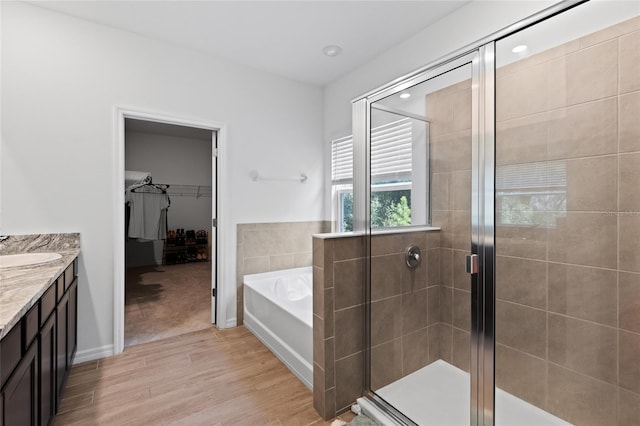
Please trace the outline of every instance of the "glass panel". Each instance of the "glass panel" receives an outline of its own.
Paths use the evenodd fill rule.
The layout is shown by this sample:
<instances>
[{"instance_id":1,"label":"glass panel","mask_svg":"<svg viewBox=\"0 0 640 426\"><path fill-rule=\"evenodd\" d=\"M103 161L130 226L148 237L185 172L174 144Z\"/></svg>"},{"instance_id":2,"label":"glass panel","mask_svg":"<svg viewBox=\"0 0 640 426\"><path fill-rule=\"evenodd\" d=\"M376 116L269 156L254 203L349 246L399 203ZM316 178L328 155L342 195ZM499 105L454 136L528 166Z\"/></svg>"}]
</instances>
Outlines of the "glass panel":
<instances>
[{"instance_id":1,"label":"glass panel","mask_svg":"<svg viewBox=\"0 0 640 426\"><path fill-rule=\"evenodd\" d=\"M464 257L470 252L471 244L472 91L471 86L472 64L467 64L371 104L371 200L370 363L370 390L419 425L469 424L470 416L470 277L464 270ZM387 171L395 165L402 164L392 174L375 167L373 163L385 153L382 148L375 149L381 130L400 124L411 131L407 144L386 153ZM427 231L409 227L400 232L384 233L376 228L432 224L441 230ZM420 263L414 270L408 267L405 252L410 245L420 249Z\"/></svg>"},{"instance_id":2,"label":"glass panel","mask_svg":"<svg viewBox=\"0 0 640 426\"><path fill-rule=\"evenodd\" d=\"M495 420L498 425L578 424L617 425L639 424L640 414L640 202L640 132L637 124L640 112L640 2L588 2L502 40L496 43L496 408Z\"/></svg>"},{"instance_id":3,"label":"glass panel","mask_svg":"<svg viewBox=\"0 0 640 426\"><path fill-rule=\"evenodd\" d=\"M428 221L428 200L427 196L428 176L428 123L423 116L415 118L402 115L402 111L391 111L377 109L387 106L381 100L371 112L371 145L370 149L371 159L371 225L375 228L384 228L414 225L426 225ZM417 195L412 197L413 191Z\"/></svg>"}]
</instances>

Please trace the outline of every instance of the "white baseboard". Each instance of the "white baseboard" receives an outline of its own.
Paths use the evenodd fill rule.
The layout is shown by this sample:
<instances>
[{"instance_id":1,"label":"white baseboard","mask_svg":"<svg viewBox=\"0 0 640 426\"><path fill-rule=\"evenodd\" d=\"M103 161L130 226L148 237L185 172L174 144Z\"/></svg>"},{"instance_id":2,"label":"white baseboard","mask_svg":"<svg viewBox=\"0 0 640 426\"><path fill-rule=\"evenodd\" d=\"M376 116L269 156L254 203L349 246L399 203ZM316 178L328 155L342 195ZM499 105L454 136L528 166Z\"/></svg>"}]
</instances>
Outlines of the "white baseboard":
<instances>
[{"instance_id":1,"label":"white baseboard","mask_svg":"<svg viewBox=\"0 0 640 426\"><path fill-rule=\"evenodd\" d=\"M229 318L231 319L227 319L227 320L222 328L232 328L237 326L237 322L236 318Z\"/></svg>"},{"instance_id":2,"label":"white baseboard","mask_svg":"<svg viewBox=\"0 0 640 426\"><path fill-rule=\"evenodd\" d=\"M114 355L114 348L113 344L107 345L101 347L88 349L80 351L77 351L73 362L74 365L107 357Z\"/></svg>"}]
</instances>

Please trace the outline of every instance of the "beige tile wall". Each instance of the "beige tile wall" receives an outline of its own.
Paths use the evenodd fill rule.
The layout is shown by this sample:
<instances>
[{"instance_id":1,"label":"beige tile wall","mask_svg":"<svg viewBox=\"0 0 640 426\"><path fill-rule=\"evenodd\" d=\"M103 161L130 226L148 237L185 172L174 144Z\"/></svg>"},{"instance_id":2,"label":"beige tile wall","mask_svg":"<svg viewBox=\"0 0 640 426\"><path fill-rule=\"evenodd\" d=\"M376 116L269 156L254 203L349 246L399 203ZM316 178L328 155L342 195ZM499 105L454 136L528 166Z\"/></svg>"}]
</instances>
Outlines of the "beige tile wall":
<instances>
[{"instance_id":1,"label":"beige tile wall","mask_svg":"<svg viewBox=\"0 0 640 426\"><path fill-rule=\"evenodd\" d=\"M312 266L312 234L329 232L331 228L331 221L309 221L305 222L255 223L237 225L236 281L237 285L237 322L240 326L243 322L243 275L308 266Z\"/></svg>"},{"instance_id":2,"label":"beige tile wall","mask_svg":"<svg viewBox=\"0 0 640 426\"><path fill-rule=\"evenodd\" d=\"M429 277L427 273L430 256L434 253L437 260L440 232L416 232L373 236L371 242L372 294L371 317L371 387L377 389L438 359L439 353L439 293L434 274ZM347 410L363 392L364 377L365 311L365 241L363 236L315 237L313 242L314 272L314 407L326 420ZM405 264L404 251L410 245L419 245L423 255L423 261L419 267L410 271Z\"/></svg>"},{"instance_id":3,"label":"beige tile wall","mask_svg":"<svg viewBox=\"0 0 640 426\"><path fill-rule=\"evenodd\" d=\"M551 161L565 162L567 175L566 208L556 219L555 226L497 226L496 379L500 388L573 423L589 425L640 425L640 191L640 17L504 67L497 74L497 137L496 158L498 166ZM442 227L441 232L424 237L408 234L372 238L372 388L380 387L439 358L468 371L470 354L470 287L464 264L470 241L470 82L464 82L429 95L432 153L431 177L433 225ZM327 419L344 410L361 394L364 377L364 240L360 237L314 240L314 407ZM400 255L408 243L417 240L425 253L425 268L408 274Z\"/></svg>"},{"instance_id":4,"label":"beige tile wall","mask_svg":"<svg viewBox=\"0 0 640 426\"><path fill-rule=\"evenodd\" d=\"M471 151L471 81L467 80L427 95L427 118L431 124L431 176L432 224L441 228L439 244L431 248L429 264L430 285L434 294L439 294L440 316L432 326L438 336L432 355L469 372L470 321L471 299L469 276L464 269L464 258L470 252L471 230L471 168L472 164Z\"/></svg>"},{"instance_id":5,"label":"beige tile wall","mask_svg":"<svg viewBox=\"0 0 640 426\"><path fill-rule=\"evenodd\" d=\"M497 164L501 166L535 162L558 161L566 167L566 211L548 213L558 216L551 227L497 226L497 247L496 378L498 386L564 419L577 424L640 425L640 191L640 18L636 18L499 69L497 75Z\"/></svg>"},{"instance_id":6,"label":"beige tile wall","mask_svg":"<svg viewBox=\"0 0 640 426\"><path fill-rule=\"evenodd\" d=\"M365 318L364 305L364 236L342 236L341 237L313 238L313 361L313 381L314 407L321 416L327 420L348 409L363 392L364 376L364 322Z\"/></svg>"},{"instance_id":7,"label":"beige tile wall","mask_svg":"<svg viewBox=\"0 0 640 426\"><path fill-rule=\"evenodd\" d=\"M375 235L371 239L371 389L376 390L421 368L438 359L439 331L437 324L440 320L440 306L437 276L427 274L432 252L436 257L440 241L440 233L436 231L421 231L397 234ZM409 269L405 262L405 250L411 245L419 246L422 254L422 261L416 269Z\"/></svg>"}]
</instances>

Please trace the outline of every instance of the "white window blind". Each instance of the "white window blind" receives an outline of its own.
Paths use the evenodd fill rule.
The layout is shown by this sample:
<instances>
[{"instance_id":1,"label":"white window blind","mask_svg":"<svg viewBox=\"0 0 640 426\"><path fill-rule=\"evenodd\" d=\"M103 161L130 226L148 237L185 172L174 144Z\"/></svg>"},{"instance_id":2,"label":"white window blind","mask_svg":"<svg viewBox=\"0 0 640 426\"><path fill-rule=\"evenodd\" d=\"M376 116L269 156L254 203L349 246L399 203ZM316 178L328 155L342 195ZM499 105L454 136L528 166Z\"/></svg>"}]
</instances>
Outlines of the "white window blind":
<instances>
[{"instance_id":1,"label":"white window blind","mask_svg":"<svg viewBox=\"0 0 640 426\"><path fill-rule=\"evenodd\" d=\"M395 179L410 178L412 167L412 127L410 118L404 118L372 129L371 140L371 171L373 182L388 179ZM353 139L351 135L332 142L332 184L352 183L353 175Z\"/></svg>"},{"instance_id":2,"label":"white window blind","mask_svg":"<svg viewBox=\"0 0 640 426\"><path fill-rule=\"evenodd\" d=\"M388 179L393 179L410 178L410 174L412 169L412 126L410 118L404 118L372 129L371 138L371 173L373 182Z\"/></svg>"},{"instance_id":3,"label":"white window blind","mask_svg":"<svg viewBox=\"0 0 640 426\"><path fill-rule=\"evenodd\" d=\"M348 184L353 182L353 139L351 135L347 137L341 138L332 142L331 152L332 164L331 178L333 185L342 184Z\"/></svg>"}]
</instances>

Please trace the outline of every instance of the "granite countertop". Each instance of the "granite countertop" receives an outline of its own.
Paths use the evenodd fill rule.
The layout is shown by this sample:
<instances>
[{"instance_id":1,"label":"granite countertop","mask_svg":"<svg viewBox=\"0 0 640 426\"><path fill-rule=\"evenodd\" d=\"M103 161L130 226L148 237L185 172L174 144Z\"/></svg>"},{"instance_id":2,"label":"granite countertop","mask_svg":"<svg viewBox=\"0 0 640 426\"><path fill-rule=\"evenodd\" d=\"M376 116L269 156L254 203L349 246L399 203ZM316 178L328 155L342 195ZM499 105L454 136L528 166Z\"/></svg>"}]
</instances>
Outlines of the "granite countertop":
<instances>
[{"instance_id":1,"label":"granite countertop","mask_svg":"<svg viewBox=\"0 0 640 426\"><path fill-rule=\"evenodd\" d=\"M37 235L11 236L0 244L0 255L36 252L52 252L59 253L63 258L52 262L37 265L0 269L0 340L11 329L38 300L51 285L66 269L80 253L79 242L79 234L39 234Z\"/></svg>"}]
</instances>

